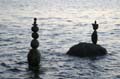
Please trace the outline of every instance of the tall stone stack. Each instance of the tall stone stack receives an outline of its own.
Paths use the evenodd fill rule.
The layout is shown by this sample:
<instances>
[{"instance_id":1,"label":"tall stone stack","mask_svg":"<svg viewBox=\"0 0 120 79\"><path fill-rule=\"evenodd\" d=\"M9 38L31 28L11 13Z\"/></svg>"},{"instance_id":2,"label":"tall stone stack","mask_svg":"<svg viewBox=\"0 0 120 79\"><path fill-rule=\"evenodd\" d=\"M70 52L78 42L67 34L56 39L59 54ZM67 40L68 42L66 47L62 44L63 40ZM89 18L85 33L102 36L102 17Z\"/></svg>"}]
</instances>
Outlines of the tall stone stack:
<instances>
[{"instance_id":1,"label":"tall stone stack","mask_svg":"<svg viewBox=\"0 0 120 79\"><path fill-rule=\"evenodd\" d=\"M32 36L33 40L31 42L31 46L33 49L37 49L39 45L39 44L38 40L37 40L39 36L37 32L38 32L39 28L38 28L36 23L37 19L35 17L34 19L34 23L32 28L30 29L33 31Z\"/></svg>"},{"instance_id":2,"label":"tall stone stack","mask_svg":"<svg viewBox=\"0 0 120 79\"><path fill-rule=\"evenodd\" d=\"M93 44L97 44L98 37L97 33L98 25L96 21L94 22L96 23L92 24L94 32L92 34L91 39Z\"/></svg>"},{"instance_id":3,"label":"tall stone stack","mask_svg":"<svg viewBox=\"0 0 120 79\"><path fill-rule=\"evenodd\" d=\"M39 36L37 32L38 32L39 28L38 29L37 25L36 21L37 23L37 18L34 18L34 20L33 27L31 29L33 33L32 34L33 41L32 39L31 44L32 50L31 48L28 54L28 61L29 69L38 69L39 68L40 60L40 54L37 48L39 47L39 43L37 39L38 39Z\"/></svg>"}]
</instances>

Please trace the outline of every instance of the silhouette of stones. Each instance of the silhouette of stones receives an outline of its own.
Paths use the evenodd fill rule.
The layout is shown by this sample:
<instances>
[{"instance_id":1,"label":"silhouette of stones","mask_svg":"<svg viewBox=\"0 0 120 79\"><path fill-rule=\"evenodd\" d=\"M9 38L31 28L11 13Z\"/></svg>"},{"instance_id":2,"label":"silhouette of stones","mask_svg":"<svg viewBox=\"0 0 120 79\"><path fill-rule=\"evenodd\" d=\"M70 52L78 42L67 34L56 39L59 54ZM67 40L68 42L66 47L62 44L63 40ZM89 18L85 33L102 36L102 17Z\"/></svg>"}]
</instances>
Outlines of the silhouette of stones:
<instances>
[{"instance_id":1,"label":"silhouette of stones","mask_svg":"<svg viewBox=\"0 0 120 79\"><path fill-rule=\"evenodd\" d=\"M107 54L107 50L101 46L99 45L97 45L97 40L98 38L96 29L97 31L98 27L98 24L96 22L96 20L94 24L92 24L93 26L94 31L91 37L93 43L87 43L83 42L82 44L82 42L78 44L73 46L68 50L67 54L69 55L81 57L88 57L101 56Z\"/></svg>"},{"instance_id":2,"label":"silhouette of stones","mask_svg":"<svg viewBox=\"0 0 120 79\"><path fill-rule=\"evenodd\" d=\"M94 22L96 23L92 24L94 30L97 30L98 29L98 25L96 21Z\"/></svg>"},{"instance_id":3,"label":"silhouette of stones","mask_svg":"<svg viewBox=\"0 0 120 79\"><path fill-rule=\"evenodd\" d=\"M96 20L94 24L92 24L94 31L95 32L93 32L91 37L92 41L93 44L97 44L98 37L97 33L98 25L96 22Z\"/></svg>"},{"instance_id":4,"label":"silhouette of stones","mask_svg":"<svg viewBox=\"0 0 120 79\"><path fill-rule=\"evenodd\" d=\"M40 57L41 57L40 52L36 49L39 47L39 43L37 39L38 39L39 36L37 32L38 32L39 28L38 28L36 23L37 19L35 17L34 20L33 27L31 29L33 32L31 36L32 36L33 40L32 39L31 44L32 50L31 48L28 54L28 61L29 69L36 71L40 70L39 69Z\"/></svg>"}]
</instances>

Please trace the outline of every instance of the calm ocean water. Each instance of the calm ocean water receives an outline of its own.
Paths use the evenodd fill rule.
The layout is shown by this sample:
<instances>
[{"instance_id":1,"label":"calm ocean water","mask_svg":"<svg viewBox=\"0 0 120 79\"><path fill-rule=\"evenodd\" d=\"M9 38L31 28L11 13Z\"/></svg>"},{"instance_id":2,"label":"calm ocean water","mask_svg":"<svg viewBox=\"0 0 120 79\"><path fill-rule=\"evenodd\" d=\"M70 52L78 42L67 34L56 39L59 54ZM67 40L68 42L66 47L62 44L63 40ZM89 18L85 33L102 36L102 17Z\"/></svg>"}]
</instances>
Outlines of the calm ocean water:
<instances>
[{"instance_id":1,"label":"calm ocean water","mask_svg":"<svg viewBox=\"0 0 120 79\"><path fill-rule=\"evenodd\" d=\"M0 79L35 79L32 73L33 72L28 71L27 60L27 55L30 48L30 43L32 39L31 36L31 29L34 17L38 17L39 34L40 35L39 39L40 45L39 49L42 56L41 61L41 71L39 75L41 79L120 79L120 0L0 0ZM107 49L107 50L109 54L106 56L94 58L93 59L87 58L82 58L74 57L66 55L66 53L71 46L80 42L91 42L91 33L93 32L92 25L91 25L96 19L99 25L98 34L98 43Z\"/></svg>"}]
</instances>

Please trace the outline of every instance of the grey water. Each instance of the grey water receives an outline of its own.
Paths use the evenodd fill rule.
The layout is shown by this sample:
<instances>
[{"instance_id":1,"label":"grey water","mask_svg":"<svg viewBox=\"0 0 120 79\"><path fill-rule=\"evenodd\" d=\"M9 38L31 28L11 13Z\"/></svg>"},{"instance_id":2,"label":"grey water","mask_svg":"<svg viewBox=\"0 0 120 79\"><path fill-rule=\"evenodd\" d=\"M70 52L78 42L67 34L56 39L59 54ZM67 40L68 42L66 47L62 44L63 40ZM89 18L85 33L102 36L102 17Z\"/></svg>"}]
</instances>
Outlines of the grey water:
<instances>
[{"instance_id":1,"label":"grey water","mask_svg":"<svg viewBox=\"0 0 120 79\"><path fill-rule=\"evenodd\" d=\"M38 18L39 36L40 34L39 40L40 44L39 48L38 48L41 54L41 66L39 75L40 79L120 79L120 0L0 0L0 79L35 79L32 72L28 71L27 59L27 55L29 51L30 47L30 43L32 39L31 36L31 29L34 17ZM92 26L91 24L95 21L96 19L99 25L98 34L98 44L99 44L107 49L108 53L106 56L99 57L93 58L82 58L74 57L66 55L66 53L69 49L72 46L80 42L87 42L91 43L91 35L93 31Z\"/></svg>"}]
</instances>

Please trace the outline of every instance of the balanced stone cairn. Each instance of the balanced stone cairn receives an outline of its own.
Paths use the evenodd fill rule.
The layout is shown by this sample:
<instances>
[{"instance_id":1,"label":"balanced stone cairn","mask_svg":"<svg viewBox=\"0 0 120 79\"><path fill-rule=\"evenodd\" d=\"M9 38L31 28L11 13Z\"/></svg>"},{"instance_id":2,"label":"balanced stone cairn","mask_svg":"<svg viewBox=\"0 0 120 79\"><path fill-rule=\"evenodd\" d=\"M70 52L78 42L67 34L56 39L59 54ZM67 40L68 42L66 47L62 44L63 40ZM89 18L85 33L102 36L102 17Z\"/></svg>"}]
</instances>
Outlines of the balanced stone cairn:
<instances>
[{"instance_id":1,"label":"balanced stone cairn","mask_svg":"<svg viewBox=\"0 0 120 79\"><path fill-rule=\"evenodd\" d=\"M93 43L80 42L80 43L73 46L68 50L67 54L69 55L81 57L90 57L101 56L107 54L107 50L103 47L102 46L97 44L98 36L97 35L97 31L96 31L98 28L98 23L97 25L96 20L94 24L92 24L94 31L91 36L92 42Z\"/></svg>"},{"instance_id":2,"label":"balanced stone cairn","mask_svg":"<svg viewBox=\"0 0 120 79\"><path fill-rule=\"evenodd\" d=\"M31 30L33 31L32 35L33 41L32 39L31 44L32 50L31 48L28 54L28 61L29 69L38 69L39 68L40 58L40 54L38 50L36 49L39 47L39 43L37 39L38 39L39 36L37 32L38 32L39 28L38 28L36 23L37 19L38 18L34 18L33 28L32 26Z\"/></svg>"},{"instance_id":3,"label":"balanced stone cairn","mask_svg":"<svg viewBox=\"0 0 120 79\"><path fill-rule=\"evenodd\" d=\"M94 24L92 24L94 32L93 32L91 37L92 41L93 44L97 44L98 37L97 33L98 25L96 22L96 20Z\"/></svg>"}]
</instances>

